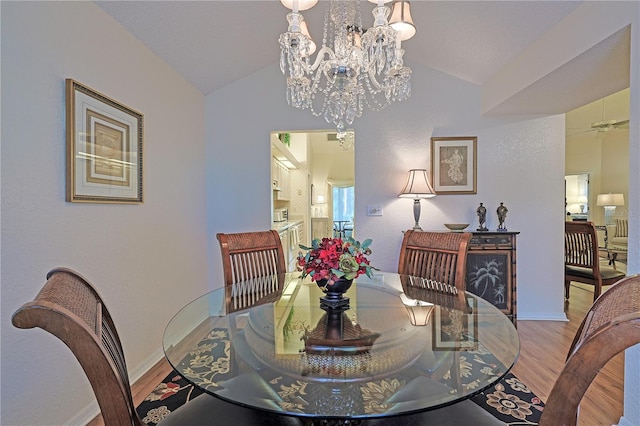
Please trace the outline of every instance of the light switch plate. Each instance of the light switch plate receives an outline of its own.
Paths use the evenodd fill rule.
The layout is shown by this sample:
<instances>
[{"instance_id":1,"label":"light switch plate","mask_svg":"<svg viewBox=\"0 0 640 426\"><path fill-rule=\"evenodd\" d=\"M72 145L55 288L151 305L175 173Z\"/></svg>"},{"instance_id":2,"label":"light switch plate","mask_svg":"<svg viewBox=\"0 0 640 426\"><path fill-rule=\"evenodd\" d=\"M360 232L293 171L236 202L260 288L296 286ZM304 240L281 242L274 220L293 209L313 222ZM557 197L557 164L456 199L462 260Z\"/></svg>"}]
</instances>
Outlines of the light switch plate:
<instances>
[{"instance_id":1,"label":"light switch plate","mask_svg":"<svg viewBox=\"0 0 640 426\"><path fill-rule=\"evenodd\" d=\"M383 209L381 205L367 205L367 216L382 216L383 214Z\"/></svg>"}]
</instances>

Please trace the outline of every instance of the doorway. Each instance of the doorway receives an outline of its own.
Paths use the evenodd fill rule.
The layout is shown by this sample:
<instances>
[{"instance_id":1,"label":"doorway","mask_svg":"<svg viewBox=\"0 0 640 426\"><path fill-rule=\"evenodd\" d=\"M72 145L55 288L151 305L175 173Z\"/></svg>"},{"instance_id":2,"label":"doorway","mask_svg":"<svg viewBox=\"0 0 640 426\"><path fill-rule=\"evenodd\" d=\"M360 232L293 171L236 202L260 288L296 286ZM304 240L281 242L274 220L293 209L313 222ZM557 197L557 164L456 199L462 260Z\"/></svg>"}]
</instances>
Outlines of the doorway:
<instances>
[{"instance_id":1,"label":"doorway","mask_svg":"<svg viewBox=\"0 0 640 426\"><path fill-rule=\"evenodd\" d=\"M566 209L565 214L573 220L588 220L590 208L589 195L589 174L585 173L581 174L565 175L565 203Z\"/></svg>"},{"instance_id":2,"label":"doorway","mask_svg":"<svg viewBox=\"0 0 640 426\"><path fill-rule=\"evenodd\" d=\"M286 211L290 220L304 220L304 236L301 240L308 245L313 238L333 237L334 233L334 220L342 220L342 232L354 233L355 163L355 133L351 129L344 140L337 139L335 130L308 130L304 131L275 131L271 133L272 189L272 217L276 218L276 212ZM283 173L282 177L278 178L278 173Z\"/></svg>"},{"instance_id":3,"label":"doorway","mask_svg":"<svg viewBox=\"0 0 640 426\"><path fill-rule=\"evenodd\" d=\"M596 206L596 195L606 193L620 193L628 200L629 168L629 119L630 89L627 88L566 113L565 174L576 176L588 173L587 209L588 213L588 220L600 225L605 224L604 209ZM566 199L570 213L580 213L580 203L576 200ZM620 206L615 214L621 218L627 217L626 206Z\"/></svg>"}]
</instances>

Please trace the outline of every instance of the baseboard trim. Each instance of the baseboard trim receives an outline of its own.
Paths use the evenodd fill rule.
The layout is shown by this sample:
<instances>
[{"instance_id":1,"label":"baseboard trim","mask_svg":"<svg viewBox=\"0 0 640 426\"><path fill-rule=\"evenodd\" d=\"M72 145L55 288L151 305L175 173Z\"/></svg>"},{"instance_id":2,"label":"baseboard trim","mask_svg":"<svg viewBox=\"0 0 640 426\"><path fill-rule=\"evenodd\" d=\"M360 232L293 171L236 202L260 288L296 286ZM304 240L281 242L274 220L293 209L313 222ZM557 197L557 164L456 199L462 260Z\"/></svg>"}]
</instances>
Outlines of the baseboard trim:
<instances>
[{"instance_id":1,"label":"baseboard trim","mask_svg":"<svg viewBox=\"0 0 640 426\"><path fill-rule=\"evenodd\" d=\"M137 367L129 371L130 381L133 385L136 382L156 364L164 357L164 353L162 348L158 348L155 352L148 357Z\"/></svg>"},{"instance_id":2,"label":"baseboard trim","mask_svg":"<svg viewBox=\"0 0 640 426\"><path fill-rule=\"evenodd\" d=\"M97 401L94 401L88 405L71 419L64 425L77 426L85 426L91 421L99 414L100 414L100 410Z\"/></svg>"},{"instance_id":3,"label":"baseboard trim","mask_svg":"<svg viewBox=\"0 0 640 426\"><path fill-rule=\"evenodd\" d=\"M517 320L520 321L525 321L529 320L534 321L558 321L567 322L569 321L565 313L557 314L552 314L548 315L531 313L518 313Z\"/></svg>"},{"instance_id":4,"label":"baseboard trim","mask_svg":"<svg viewBox=\"0 0 640 426\"><path fill-rule=\"evenodd\" d=\"M129 372L129 379L132 384L137 381L164 357L164 353L161 347L148 357L138 366ZM85 426L101 413L97 402L94 398L94 400L67 422L64 424L72 426Z\"/></svg>"}]
</instances>

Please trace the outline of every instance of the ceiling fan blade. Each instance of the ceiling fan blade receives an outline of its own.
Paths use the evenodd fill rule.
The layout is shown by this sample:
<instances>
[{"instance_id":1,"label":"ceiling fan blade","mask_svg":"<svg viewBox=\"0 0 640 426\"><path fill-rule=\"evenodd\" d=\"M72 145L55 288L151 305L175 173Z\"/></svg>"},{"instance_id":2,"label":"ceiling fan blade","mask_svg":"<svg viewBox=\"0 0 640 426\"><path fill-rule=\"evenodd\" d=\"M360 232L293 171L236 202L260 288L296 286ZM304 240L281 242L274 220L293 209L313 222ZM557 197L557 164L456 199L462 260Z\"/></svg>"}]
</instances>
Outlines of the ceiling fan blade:
<instances>
[{"instance_id":1,"label":"ceiling fan blade","mask_svg":"<svg viewBox=\"0 0 640 426\"><path fill-rule=\"evenodd\" d=\"M567 132L566 131L566 136L572 137L570 136L575 136L587 133L598 132L598 129L591 129L574 132L576 131L571 132L569 128Z\"/></svg>"}]
</instances>

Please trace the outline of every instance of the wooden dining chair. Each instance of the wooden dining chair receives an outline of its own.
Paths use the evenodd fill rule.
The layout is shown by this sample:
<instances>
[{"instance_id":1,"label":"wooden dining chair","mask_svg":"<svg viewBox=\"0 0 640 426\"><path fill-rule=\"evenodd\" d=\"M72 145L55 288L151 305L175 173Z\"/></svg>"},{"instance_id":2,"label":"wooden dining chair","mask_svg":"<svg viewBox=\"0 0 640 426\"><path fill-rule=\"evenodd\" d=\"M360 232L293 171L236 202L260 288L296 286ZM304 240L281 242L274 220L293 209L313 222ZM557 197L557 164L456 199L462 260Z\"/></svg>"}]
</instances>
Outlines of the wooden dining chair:
<instances>
[{"instance_id":1,"label":"wooden dining chair","mask_svg":"<svg viewBox=\"0 0 640 426\"><path fill-rule=\"evenodd\" d=\"M399 257L398 274L409 275L424 278L439 283L447 284L463 294L466 289L466 267L468 248L472 233L427 232L407 230L404 235Z\"/></svg>"},{"instance_id":2,"label":"wooden dining chair","mask_svg":"<svg viewBox=\"0 0 640 426\"><path fill-rule=\"evenodd\" d=\"M590 309L579 327L569 351L566 362L554 384L540 417L539 426L573 426L577 425L578 407L585 393L601 369L614 357L628 348L640 343L640 275L634 275L620 280L599 297ZM470 425L504 425L506 424L469 400L434 410L395 418L367 421L362 425L396 426L434 424L445 426ZM510 389L510 385L501 381L501 389Z\"/></svg>"},{"instance_id":3,"label":"wooden dining chair","mask_svg":"<svg viewBox=\"0 0 640 426\"><path fill-rule=\"evenodd\" d=\"M553 426L576 425L579 405L582 398L599 371L614 357L628 348L640 343L640 274L621 279L614 284L594 302L577 331L569 351L566 363L550 393L539 424L541 426Z\"/></svg>"},{"instance_id":4,"label":"wooden dining chair","mask_svg":"<svg viewBox=\"0 0 640 426\"><path fill-rule=\"evenodd\" d=\"M65 268L57 268L48 273L46 282L33 301L23 304L12 316L13 325L22 329L38 327L54 335L68 346L82 367L97 399L106 426L145 426L136 412L132 396L122 345L111 316L98 292L87 280L72 270ZM202 394L177 409L161 422L161 426L185 426L215 423L215 419L231 419L224 424L251 425L263 425L300 424L295 418L266 413L234 405L207 394Z\"/></svg>"},{"instance_id":5,"label":"wooden dining chair","mask_svg":"<svg viewBox=\"0 0 640 426\"><path fill-rule=\"evenodd\" d=\"M264 231L240 233L218 233L217 238L220 244L226 293L227 312L233 312L260 303L266 302L278 296L282 289L282 278L287 269L281 241L276 230Z\"/></svg>"},{"instance_id":6,"label":"wooden dining chair","mask_svg":"<svg viewBox=\"0 0 640 426\"><path fill-rule=\"evenodd\" d=\"M565 277L564 281L565 289L565 300L569 300L570 285L571 281L589 284L594 286L594 302L602 292L603 286L611 285L625 277L624 273L612 267L600 265L597 234L596 228L592 222L565 222L564 249Z\"/></svg>"}]
</instances>

